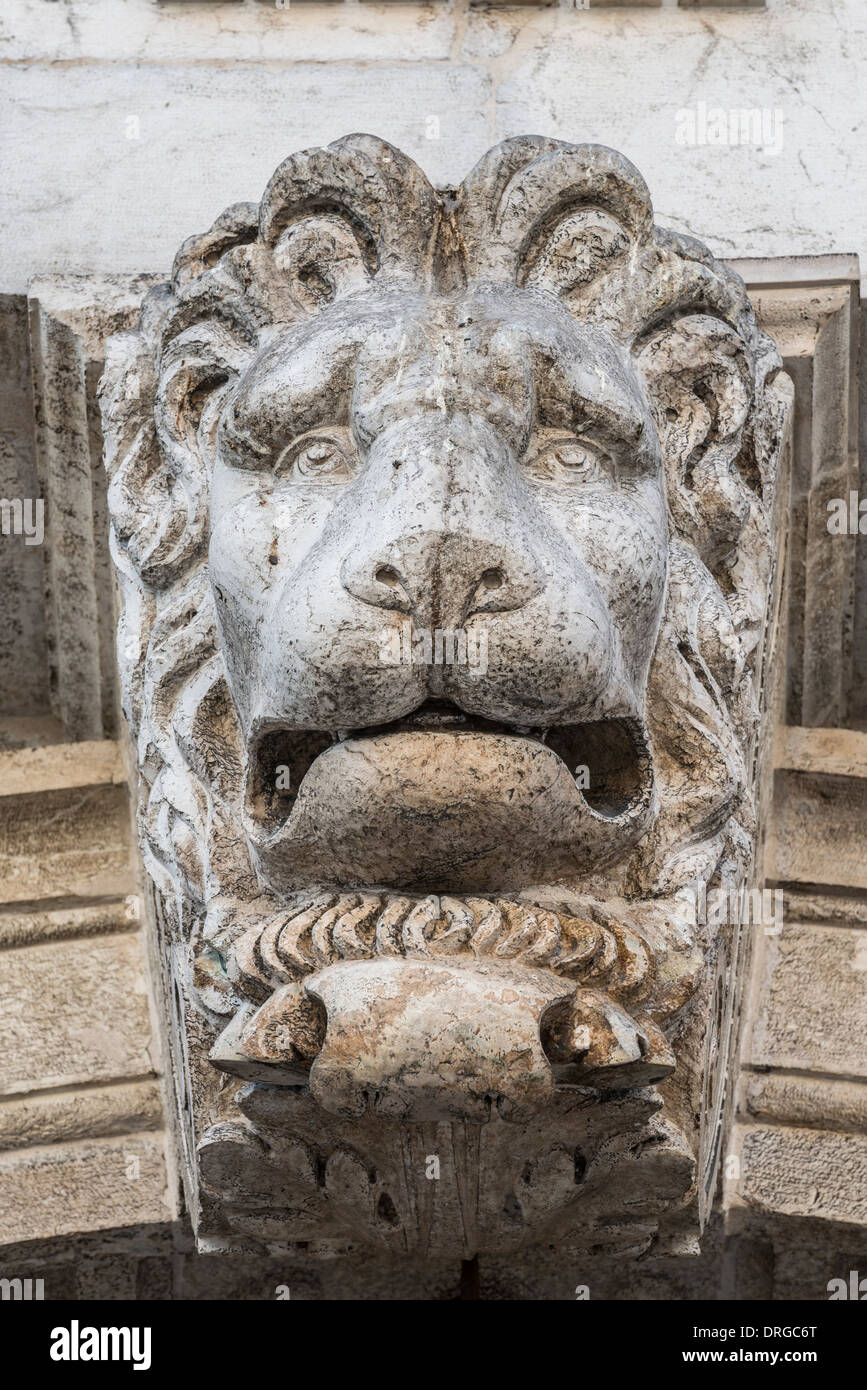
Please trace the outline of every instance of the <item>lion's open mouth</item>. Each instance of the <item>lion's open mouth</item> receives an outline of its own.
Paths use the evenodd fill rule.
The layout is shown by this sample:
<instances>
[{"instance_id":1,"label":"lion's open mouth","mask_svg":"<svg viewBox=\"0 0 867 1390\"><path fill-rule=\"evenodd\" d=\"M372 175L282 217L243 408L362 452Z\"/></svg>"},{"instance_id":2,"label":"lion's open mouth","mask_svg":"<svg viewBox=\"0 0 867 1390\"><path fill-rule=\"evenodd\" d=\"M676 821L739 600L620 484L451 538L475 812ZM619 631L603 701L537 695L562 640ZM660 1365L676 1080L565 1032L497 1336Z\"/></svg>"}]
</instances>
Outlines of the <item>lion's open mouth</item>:
<instances>
[{"instance_id":1,"label":"lion's open mouth","mask_svg":"<svg viewBox=\"0 0 867 1390\"><path fill-rule=\"evenodd\" d=\"M390 722L358 728L333 731L300 731L277 727L266 728L253 741L248 766L245 806L251 821L266 835L284 824L292 812L305 778L321 755L339 744L423 733L454 736L457 741L467 735L505 737L543 745L566 766L589 809L598 817L615 822L631 816L651 798L652 766L646 730L638 718L617 718L541 727L513 724L466 712L449 699L428 699L407 715ZM459 763L462 751L456 742L454 757Z\"/></svg>"}]
</instances>

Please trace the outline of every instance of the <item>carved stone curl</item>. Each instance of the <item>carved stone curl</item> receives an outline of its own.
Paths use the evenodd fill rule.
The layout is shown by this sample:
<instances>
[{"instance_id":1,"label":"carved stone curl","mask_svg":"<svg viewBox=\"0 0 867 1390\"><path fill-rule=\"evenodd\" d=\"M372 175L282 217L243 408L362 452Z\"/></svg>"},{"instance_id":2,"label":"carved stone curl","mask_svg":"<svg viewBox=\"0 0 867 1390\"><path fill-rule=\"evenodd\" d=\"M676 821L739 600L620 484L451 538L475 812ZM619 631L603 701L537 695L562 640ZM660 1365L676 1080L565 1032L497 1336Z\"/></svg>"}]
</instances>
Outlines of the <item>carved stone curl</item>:
<instances>
[{"instance_id":1,"label":"carved stone curl","mask_svg":"<svg viewBox=\"0 0 867 1390\"><path fill-rule=\"evenodd\" d=\"M359 134L287 159L257 205L236 205L179 250L170 283L147 296L138 331L112 339L102 391L115 560L124 599L118 639L128 721L138 743L142 851L154 886L193 1215L202 1243L268 1250L302 1241L321 1253L363 1248L469 1256L541 1242L623 1253L689 1247L714 1166L695 1177L701 1147L712 1157L722 1100L708 1080L729 1014L738 928L697 921L683 893L694 884L735 890L749 880L755 835L754 768L764 632L771 581L775 466L788 396L774 344L758 331L741 282L694 240L657 228L640 174L615 151L527 136L493 148L458 189L435 190L411 161L383 141Z\"/></svg>"}]
</instances>

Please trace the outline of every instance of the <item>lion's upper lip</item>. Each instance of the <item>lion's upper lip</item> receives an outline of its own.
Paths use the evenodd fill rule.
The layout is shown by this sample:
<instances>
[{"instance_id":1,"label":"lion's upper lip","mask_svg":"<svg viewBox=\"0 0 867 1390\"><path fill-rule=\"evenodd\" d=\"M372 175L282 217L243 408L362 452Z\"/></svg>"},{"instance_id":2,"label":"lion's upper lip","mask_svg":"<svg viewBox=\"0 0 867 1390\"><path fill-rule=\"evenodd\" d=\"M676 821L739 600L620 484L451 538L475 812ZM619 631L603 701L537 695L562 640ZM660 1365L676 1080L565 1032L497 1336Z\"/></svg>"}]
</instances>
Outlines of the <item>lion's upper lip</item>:
<instances>
[{"instance_id":1,"label":"lion's upper lip","mask_svg":"<svg viewBox=\"0 0 867 1390\"><path fill-rule=\"evenodd\" d=\"M341 741L350 738L377 737L390 734L412 731L465 732L483 732L515 735L544 741L547 732L546 728L505 722L466 712L450 700L440 699L428 699L404 716L381 724L340 730L338 736Z\"/></svg>"}]
</instances>

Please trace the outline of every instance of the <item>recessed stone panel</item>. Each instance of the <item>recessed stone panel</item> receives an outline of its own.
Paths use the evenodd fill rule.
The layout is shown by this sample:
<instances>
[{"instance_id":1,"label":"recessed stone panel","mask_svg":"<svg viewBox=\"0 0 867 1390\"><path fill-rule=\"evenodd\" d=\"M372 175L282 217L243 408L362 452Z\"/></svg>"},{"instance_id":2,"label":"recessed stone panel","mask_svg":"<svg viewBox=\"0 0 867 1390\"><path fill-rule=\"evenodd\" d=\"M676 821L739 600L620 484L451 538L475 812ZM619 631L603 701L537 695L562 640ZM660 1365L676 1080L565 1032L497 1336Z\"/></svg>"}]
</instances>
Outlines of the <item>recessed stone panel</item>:
<instances>
[{"instance_id":1,"label":"recessed stone panel","mask_svg":"<svg viewBox=\"0 0 867 1390\"><path fill-rule=\"evenodd\" d=\"M115 896L129 892L133 883L130 861L129 794L126 785L78 787L47 793L24 794L0 798L0 900L9 904L46 899Z\"/></svg>"},{"instance_id":2,"label":"recessed stone panel","mask_svg":"<svg viewBox=\"0 0 867 1390\"><path fill-rule=\"evenodd\" d=\"M138 938L134 935L118 935L7 950L3 953L0 981L0 1093L13 1094L80 1083L151 1075L155 1066L149 1051L148 1007Z\"/></svg>"},{"instance_id":3,"label":"recessed stone panel","mask_svg":"<svg viewBox=\"0 0 867 1390\"><path fill-rule=\"evenodd\" d=\"M866 930L788 923L778 937L767 937L758 1008L750 1057L753 1064L854 1076L867 1075L867 934Z\"/></svg>"},{"instance_id":4,"label":"recessed stone panel","mask_svg":"<svg viewBox=\"0 0 867 1390\"><path fill-rule=\"evenodd\" d=\"M2 1240L4 1244L128 1226L169 1221L173 1217L167 1199L163 1135L151 1134L60 1145L0 1156L0 1206L4 1213Z\"/></svg>"}]
</instances>

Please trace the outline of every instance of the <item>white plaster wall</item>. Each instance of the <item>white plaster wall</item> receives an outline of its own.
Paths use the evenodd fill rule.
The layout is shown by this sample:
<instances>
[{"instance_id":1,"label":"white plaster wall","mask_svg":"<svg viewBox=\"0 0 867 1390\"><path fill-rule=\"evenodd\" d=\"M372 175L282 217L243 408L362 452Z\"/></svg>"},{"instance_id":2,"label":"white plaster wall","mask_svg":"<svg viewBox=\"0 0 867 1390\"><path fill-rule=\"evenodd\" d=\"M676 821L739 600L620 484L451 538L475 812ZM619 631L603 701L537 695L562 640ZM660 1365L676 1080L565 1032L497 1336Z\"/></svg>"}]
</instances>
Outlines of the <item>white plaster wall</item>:
<instances>
[{"instance_id":1,"label":"white plaster wall","mask_svg":"<svg viewBox=\"0 0 867 1390\"><path fill-rule=\"evenodd\" d=\"M702 8L574 8L470 10L466 0L422 4L291 4L287 10L256 0L4 0L0 17L0 135L2 158L0 291L22 291L32 275L54 271L167 271L178 243L233 201L258 198L274 166L291 151L359 129L384 135L416 158L436 182L457 182L491 143L513 133L533 132L615 145L636 162L650 183L659 222L690 230L726 256L858 251L867 265L867 83L867 0L769 0L766 10ZM782 114L782 149L677 143L678 112L702 101L710 108L761 108Z\"/></svg>"}]
</instances>

